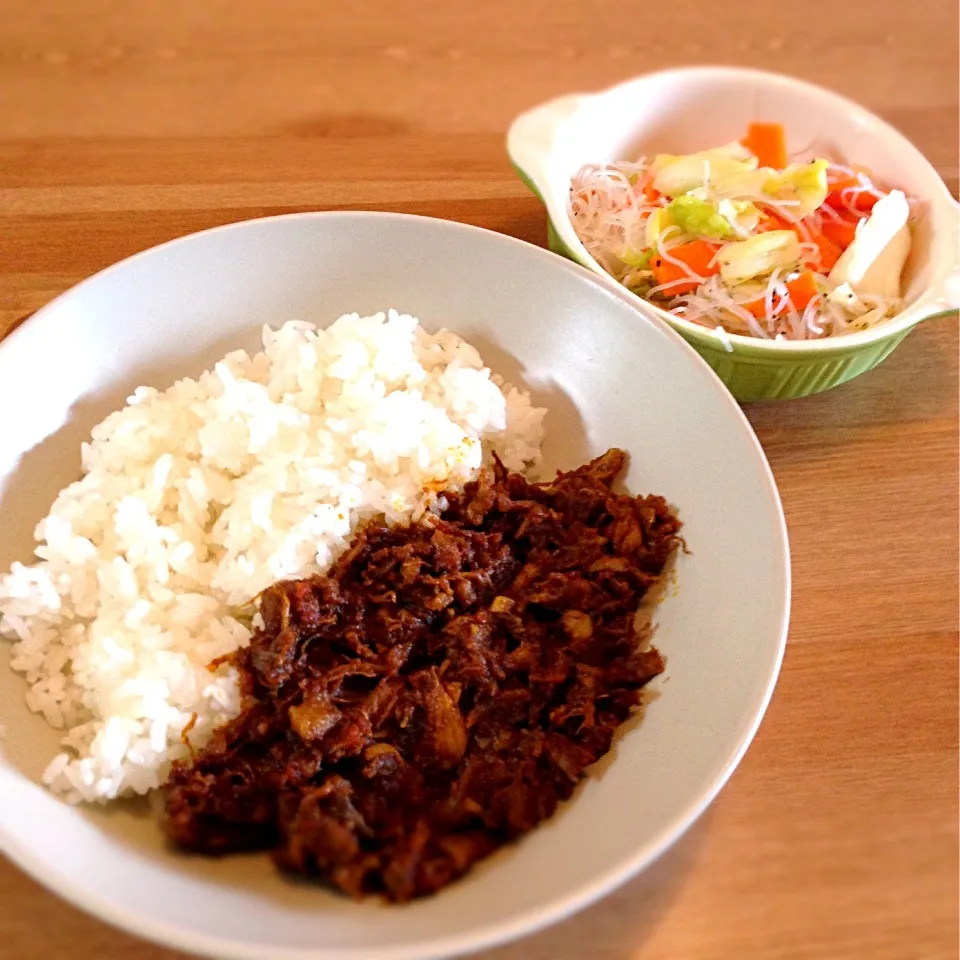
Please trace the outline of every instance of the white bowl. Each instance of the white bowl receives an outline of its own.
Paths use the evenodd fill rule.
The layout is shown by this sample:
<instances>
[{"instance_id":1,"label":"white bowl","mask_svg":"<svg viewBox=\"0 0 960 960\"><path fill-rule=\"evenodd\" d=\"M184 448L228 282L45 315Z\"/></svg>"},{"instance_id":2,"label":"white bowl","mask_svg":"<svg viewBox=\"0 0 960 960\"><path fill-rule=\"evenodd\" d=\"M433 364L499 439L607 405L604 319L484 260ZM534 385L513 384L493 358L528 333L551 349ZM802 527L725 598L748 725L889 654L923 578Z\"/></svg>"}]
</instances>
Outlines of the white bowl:
<instances>
[{"instance_id":1,"label":"white bowl","mask_svg":"<svg viewBox=\"0 0 960 960\"><path fill-rule=\"evenodd\" d=\"M814 341L775 341L730 334L722 336L629 294L638 309L666 320L698 350L739 398L751 400L805 395L837 384L879 363L919 321L960 308L959 208L934 168L901 133L862 107L830 91L788 76L748 69L724 67L690 67L643 75L594 94L569 94L519 115L508 132L507 148L514 165L544 202L552 228L551 246L599 275L607 275L581 244L569 216L569 182L583 165L657 154L694 152L741 138L751 120L779 121L786 126L789 152L812 151L869 167L880 184L895 186L923 202L923 213L914 227L914 245L904 273L905 307L898 315L866 331Z\"/></svg>"},{"instance_id":2,"label":"white bowl","mask_svg":"<svg viewBox=\"0 0 960 960\"><path fill-rule=\"evenodd\" d=\"M773 687L785 642L789 603L789 562L785 527L774 480L750 427L726 391L693 352L665 325L638 317L624 292L558 257L510 238L449 222L384 214L333 213L296 215L241 223L177 240L115 265L58 298L0 345L0 532L0 569L31 556L31 532L57 490L78 476L80 441L141 382L162 387L180 375L195 374L233 347L254 345L259 325L299 318L325 324L346 311L369 313L392 305L417 314L427 326L445 325L474 342L497 369L528 384L548 407L548 466L570 466L615 444L632 451L629 488L663 493L679 508L692 554L678 561L678 589L660 607L657 641L669 664L642 722L629 724L611 759L552 820L439 894L402 907L350 902L318 886L283 880L262 855L208 861L168 851L153 820L136 803L105 810L66 806L38 785L39 774L55 749L56 735L23 705L24 683L0 662L0 720L7 731L0 759L0 848L27 872L81 908L142 936L210 956L267 960L407 960L448 956L494 944L542 926L596 899L656 857L688 827L726 781L754 734Z\"/></svg>"}]
</instances>

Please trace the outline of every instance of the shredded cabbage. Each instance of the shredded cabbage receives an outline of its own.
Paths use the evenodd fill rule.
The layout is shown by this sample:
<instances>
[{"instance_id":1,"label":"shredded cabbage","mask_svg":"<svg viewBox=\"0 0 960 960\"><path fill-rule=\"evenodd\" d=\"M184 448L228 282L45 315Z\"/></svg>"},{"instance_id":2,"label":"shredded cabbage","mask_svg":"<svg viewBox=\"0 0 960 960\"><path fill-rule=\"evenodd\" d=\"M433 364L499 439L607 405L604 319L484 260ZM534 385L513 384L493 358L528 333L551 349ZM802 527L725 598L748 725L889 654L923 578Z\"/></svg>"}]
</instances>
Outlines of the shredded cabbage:
<instances>
[{"instance_id":1,"label":"shredded cabbage","mask_svg":"<svg viewBox=\"0 0 960 960\"><path fill-rule=\"evenodd\" d=\"M650 247L656 247L658 239L668 228L671 224L670 219L664 207L660 207L651 212L647 219L644 233L645 237L646 245Z\"/></svg>"},{"instance_id":2,"label":"shredded cabbage","mask_svg":"<svg viewBox=\"0 0 960 960\"><path fill-rule=\"evenodd\" d=\"M757 165L756 158L749 156L733 156L727 147L683 156L658 155L651 166L654 174L653 187L667 197L676 197L735 172L754 169Z\"/></svg>"},{"instance_id":3,"label":"shredded cabbage","mask_svg":"<svg viewBox=\"0 0 960 960\"><path fill-rule=\"evenodd\" d=\"M654 251L650 248L638 251L627 248L620 255L620 259L627 265L640 270L644 270L649 267Z\"/></svg>"},{"instance_id":4,"label":"shredded cabbage","mask_svg":"<svg viewBox=\"0 0 960 960\"><path fill-rule=\"evenodd\" d=\"M730 169L716 176L711 183L711 188L714 195L719 198L756 198L775 199L765 192L766 185L775 171L770 168L757 168L755 160L752 167L743 165L738 169Z\"/></svg>"},{"instance_id":5,"label":"shredded cabbage","mask_svg":"<svg viewBox=\"0 0 960 960\"><path fill-rule=\"evenodd\" d=\"M717 204L717 212L729 221L734 227L736 232L741 236L748 235L758 226L761 215L760 209L751 201L742 201L726 199L720 199Z\"/></svg>"},{"instance_id":6,"label":"shredded cabbage","mask_svg":"<svg viewBox=\"0 0 960 960\"><path fill-rule=\"evenodd\" d=\"M763 189L774 198L781 201L797 201L794 211L795 216L799 218L806 217L822 205L828 193L827 170L830 165L826 159L817 159L809 163L792 163L785 170L770 177Z\"/></svg>"},{"instance_id":7,"label":"shredded cabbage","mask_svg":"<svg viewBox=\"0 0 960 960\"><path fill-rule=\"evenodd\" d=\"M769 274L776 270L798 265L801 254L801 245L796 233L788 230L777 230L757 234L745 240L728 244L721 248L717 255L720 266L720 275L726 283L734 285Z\"/></svg>"},{"instance_id":8,"label":"shredded cabbage","mask_svg":"<svg viewBox=\"0 0 960 960\"><path fill-rule=\"evenodd\" d=\"M714 239L730 239L738 235L730 221L720 214L716 204L696 198L690 194L677 197L670 202L665 209L669 222L678 227L682 233L693 236L702 236Z\"/></svg>"}]
</instances>

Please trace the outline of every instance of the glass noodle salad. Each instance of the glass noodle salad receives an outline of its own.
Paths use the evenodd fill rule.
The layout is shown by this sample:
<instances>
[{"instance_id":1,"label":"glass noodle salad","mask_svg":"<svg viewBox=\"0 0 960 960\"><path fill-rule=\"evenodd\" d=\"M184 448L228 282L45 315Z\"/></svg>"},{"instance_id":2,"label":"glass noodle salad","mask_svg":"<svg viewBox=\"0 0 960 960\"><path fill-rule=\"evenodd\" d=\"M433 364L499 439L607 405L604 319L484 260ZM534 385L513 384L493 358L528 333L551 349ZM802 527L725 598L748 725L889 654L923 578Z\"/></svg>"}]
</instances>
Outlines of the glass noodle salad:
<instances>
[{"instance_id":1,"label":"glass noodle salad","mask_svg":"<svg viewBox=\"0 0 960 960\"><path fill-rule=\"evenodd\" d=\"M572 181L570 199L571 222L586 249L603 269L638 295L683 318L720 331L767 339L809 340L863 330L895 314L900 304L902 270L911 246L910 219L913 205L900 190L882 191L866 170L822 158L790 163L783 128L777 123L754 123L742 141L688 155L659 154L653 158L584 167Z\"/></svg>"}]
</instances>

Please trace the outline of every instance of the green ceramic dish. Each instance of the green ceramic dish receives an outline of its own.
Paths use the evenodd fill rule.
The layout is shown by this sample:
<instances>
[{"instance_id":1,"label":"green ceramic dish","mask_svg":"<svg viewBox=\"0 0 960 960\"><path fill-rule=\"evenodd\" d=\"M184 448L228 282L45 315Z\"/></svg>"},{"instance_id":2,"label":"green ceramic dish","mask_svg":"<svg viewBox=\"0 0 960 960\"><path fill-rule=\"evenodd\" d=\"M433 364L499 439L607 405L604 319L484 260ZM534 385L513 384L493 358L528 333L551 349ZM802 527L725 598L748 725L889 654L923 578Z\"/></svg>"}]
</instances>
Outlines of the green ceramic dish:
<instances>
[{"instance_id":1,"label":"green ceramic dish","mask_svg":"<svg viewBox=\"0 0 960 960\"><path fill-rule=\"evenodd\" d=\"M896 185L923 202L923 212L914 227L914 246L904 274L905 308L899 315L870 330L816 342L767 341L736 335L721 335L666 312L635 296L637 309L666 321L695 348L739 401L753 401L797 398L830 389L871 369L887 357L921 320L955 315L960 302L958 206L932 166L900 133L856 104L824 89L784 76L734 68L706 67L674 70L644 76L596 94L562 97L518 117L508 134L508 151L516 171L547 208L549 248L613 282L582 246L569 220L567 202L570 179L585 164L658 152L685 153L736 139L752 119L781 120L787 125L791 151L815 145L829 155L868 166L881 182Z\"/></svg>"}]
</instances>

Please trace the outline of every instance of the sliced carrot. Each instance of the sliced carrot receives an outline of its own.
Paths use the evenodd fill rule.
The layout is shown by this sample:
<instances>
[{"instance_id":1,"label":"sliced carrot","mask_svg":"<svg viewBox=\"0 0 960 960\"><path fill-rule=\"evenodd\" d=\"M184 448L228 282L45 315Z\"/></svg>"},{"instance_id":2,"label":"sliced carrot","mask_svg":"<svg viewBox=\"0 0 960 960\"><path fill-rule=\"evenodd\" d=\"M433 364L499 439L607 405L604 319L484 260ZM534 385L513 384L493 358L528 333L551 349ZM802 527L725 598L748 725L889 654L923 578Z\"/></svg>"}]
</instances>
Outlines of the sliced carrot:
<instances>
[{"instance_id":1,"label":"sliced carrot","mask_svg":"<svg viewBox=\"0 0 960 960\"><path fill-rule=\"evenodd\" d=\"M780 229L774 216L770 213L762 212L756 226L756 232L761 233L768 232L773 230Z\"/></svg>"},{"instance_id":2,"label":"sliced carrot","mask_svg":"<svg viewBox=\"0 0 960 960\"><path fill-rule=\"evenodd\" d=\"M826 171L827 184L830 191L840 191L844 189L860 186L860 181L856 175L848 173L844 170L831 166Z\"/></svg>"},{"instance_id":3,"label":"sliced carrot","mask_svg":"<svg viewBox=\"0 0 960 960\"><path fill-rule=\"evenodd\" d=\"M813 297L819 294L815 274L811 271L806 271L795 279L785 283L794 307L798 311L803 311L809 304ZM742 305L745 309L758 319L762 319L766 312L766 301L764 297Z\"/></svg>"},{"instance_id":4,"label":"sliced carrot","mask_svg":"<svg viewBox=\"0 0 960 960\"><path fill-rule=\"evenodd\" d=\"M747 136L740 142L756 156L761 166L771 167L775 169L781 169L787 166L788 160L785 130L783 125L777 123L755 122L748 125Z\"/></svg>"},{"instance_id":5,"label":"sliced carrot","mask_svg":"<svg viewBox=\"0 0 960 960\"><path fill-rule=\"evenodd\" d=\"M814 272L806 271L792 281L788 281L786 285L795 309L802 311L807 307L812 299L820 293Z\"/></svg>"},{"instance_id":6,"label":"sliced carrot","mask_svg":"<svg viewBox=\"0 0 960 960\"><path fill-rule=\"evenodd\" d=\"M654 202L660 198L662 194L653 187L654 176L650 171L646 171L642 176L638 183L639 191L648 201Z\"/></svg>"},{"instance_id":7,"label":"sliced carrot","mask_svg":"<svg viewBox=\"0 0 960 960\"><path fill-rule=\"evenodd\" d=\"M870 212L879 198L872 193L864 191L849 192L845 197L842 190L831 190L825 200L826 204L839 211L844 211L850 207L863 212Z\"/></svg>"},{"instance_id":8,"label":"sliced carrot","mask_svg":"<svg viewBox=\"0 0 960 960\"><path fill-rule=\"evenodd\" d=\"M842 251L846 249L854 240L859 219L844 218L836 220L825 216L822 223L822 234Z\"/></svg>"},{"instance_id":9,"label":"sliced carrot","mask_svg":"<svg viewBox=\"0 0 960 960\"><path fill-rule=\"evenodd\" d=\"M783 229L793 229L793 225L788 223L772 212L763 212L757 224L756 230L760 233Z\"/></svg>"},{"instance_id":10,"label":"sliced carrot","mask_svg":"<svg viewBox=\"0 0 960 960\"><path fill-rule=\"evenodd\" d=\"M684 263L695 273L704 278L711 276L719 272L719 265L712 262L720 245L700 240L695 240L669 249L670 256ZM699 286L699 281L692 279L680 266L655 255L651 262L651 266L657 285L671 283L673 285L663 293L674 296L693 291Z\"/></svg>"},{"instance_id":11,"label":"sliced carrot","mask_svg":"<svg viewBox=\"0 0 960 960\"><path fill-rule=\"evenodd\" d=\"M764 297L759 299L742 304L742 307L758 319L763 319L766 312L766 302Z\"/></svg>"},{"instance_id":12,"label":"sliced carrot","mask_svg":"<svg viewBox=\"0 0 960 960\"><path fill-rule=\"evenodd\" d=\"M806 239L803 230L799 227L798 223L787 219L772 211L765 211L756 229L760 232L767 232L775 230L789 230L794 232L802 241ZM808 221L804 221L805 225L809 226Z\"/></svg>"},{"instance_id":13,"label":"sliced carrot","mask_svg":"<svg viewBox=\"0 0 960 960\"><path fill-rule=\"evenodd\" d=\"M838 245L822 234L817 234L814 238L814 242L817 244L820 255L820 261L819 265L820 271L826 273L833 269L840 257L843 251Z\"/></svg>"},{"instance_id":14,"label":"sliced carrot","mask_svg":"<svg viewBox=\"0 0 960 960\"><path fill-rule=\"evenodd\" d=\"M859 211L869 212L877 202L878 197L872 193L860 189L863 185L858 174L861 172L869 176L868 171L854 166L852 174L836 167L829 167L826 173L829 192L825 201L830 206L841 211L851 207ZM844 197L844 191L852 191Z\"/></svg>"},{"instance_id":15,"label":"sliced carrot","mask_svg":"<svg viewBox=\"0 0 960 960\"><path fill-rule=\"evenodd\" d=\"M818 263L808 261L811 265L818 266L820 271L826 273L830 271L839 259L844 250L823 233L812 232L812 240L817 245L819 254Z\"/></svg>"}]
</instances>

